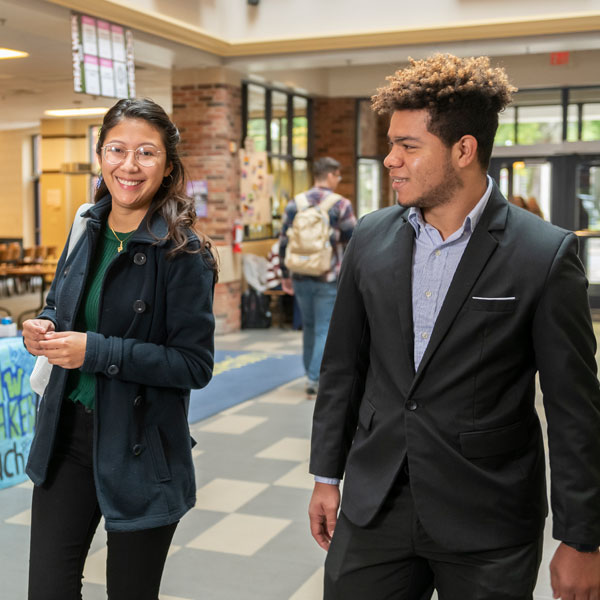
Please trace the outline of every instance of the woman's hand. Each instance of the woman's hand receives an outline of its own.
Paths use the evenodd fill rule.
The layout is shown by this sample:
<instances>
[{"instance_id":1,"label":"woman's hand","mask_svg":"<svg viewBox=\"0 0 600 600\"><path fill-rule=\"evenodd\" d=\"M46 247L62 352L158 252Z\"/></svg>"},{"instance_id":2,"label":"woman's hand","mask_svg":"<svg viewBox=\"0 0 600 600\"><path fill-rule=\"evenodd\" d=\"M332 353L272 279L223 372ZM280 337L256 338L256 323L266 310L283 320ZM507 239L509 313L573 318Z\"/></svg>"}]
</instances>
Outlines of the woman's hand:
<instances>
[{"instance_id":1,"label":"woman's hand","mask_svg":"<svg viewBox=\"0 0 600 600\"><path fill-rule=\"evenodd\" d=\"M45 334L54 331L55 327L53 322L47 319L30 319L23 322L22 333L27 350L33 355L37 356L45 354L40 345L40 341L45 339Z\"/></svg>"},{"instance_id":2,"label":"woman's hand","mask_svg":"<svg viewBox=\"0 0 600 600\"><path fill-rule=\"evenodd\" d=\"M61 332L49 331L39 343L42 353L47 357L50 364L59 366L68 369L75 369L81 367L84 361L87 341L87 334L85 333L70 331Z\"/></svg>"}]
</instances>

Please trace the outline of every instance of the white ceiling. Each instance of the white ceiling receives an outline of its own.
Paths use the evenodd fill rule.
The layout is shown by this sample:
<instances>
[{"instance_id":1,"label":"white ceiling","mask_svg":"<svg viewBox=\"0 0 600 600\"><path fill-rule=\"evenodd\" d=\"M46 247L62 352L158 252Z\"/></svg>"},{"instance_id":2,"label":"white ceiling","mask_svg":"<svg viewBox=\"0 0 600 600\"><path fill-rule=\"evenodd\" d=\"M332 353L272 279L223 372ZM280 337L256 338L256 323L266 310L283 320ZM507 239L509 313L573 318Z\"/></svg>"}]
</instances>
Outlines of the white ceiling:
<instances>
[{"instance_id":1,"label":"white ceiling","mask_svg":"<svg viewBox=\"0 0 600 600\"><path fill-rule=\"evenodd\" d=\"M376 65L390 73L409 56L419 58L437 51L446 51L461 55L478 55L505 56L542 53L554 51L600 49L600 36L596 34L574 34L466 42L439 45L403 46L399 47L224 59L178 44L134 31L137 95L153 98L167 109L171 109L171 69L225 65L246 74L260 75L268 79L279 78L283 72L287 75L285 84L301 86L315 93L333 93L326 81L335 70L338 80L344 77L344 68L351 77L353 67ZM39 123L45 109L102 106L110 106L115 100L73 93L71 57L69 10L42 0L0 0L0 46L27 51L31 55L26 59L0 60L0 129L12 129ZM365 89L361 90L361 82L357 81L351 92L357 95L368 95L373 91L372 82L365 80Z\"/></svg>"}]
</instances>

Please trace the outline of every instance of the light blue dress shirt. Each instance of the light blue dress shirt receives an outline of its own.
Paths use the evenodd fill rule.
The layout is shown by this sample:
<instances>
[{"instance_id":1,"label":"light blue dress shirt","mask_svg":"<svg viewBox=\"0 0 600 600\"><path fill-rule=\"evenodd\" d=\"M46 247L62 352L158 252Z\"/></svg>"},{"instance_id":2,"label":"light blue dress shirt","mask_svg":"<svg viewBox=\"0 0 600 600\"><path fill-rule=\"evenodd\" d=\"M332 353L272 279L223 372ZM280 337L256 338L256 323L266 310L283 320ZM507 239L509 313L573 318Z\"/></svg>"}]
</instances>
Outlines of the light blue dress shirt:
<instances>
[{"instance_id":1,"label":"light blue dress shirt","mask_svg":"<svg viewBox=\"0 0 600 600\"><path fill-rule=\"evenodd\" d=\"M414 363L417 370L426 349L436 321L460 260L475 228L486 206L492 190L492 180L488 176L488 185L484 194L465 219L461 227L444 241L438 230L424 221L420 208L410 208L408 220L415 230L412 273L412 299L414 342Z\"/></svg>"},{"instance_id":2,"label":"light blue dress shirt","mask_svg":"<svg viewBox=\"0 0 600 600\"><path fill-rule=\"evenodd\" d=\"M415 370L417 369L424 354L437 318L461 258L473 232L486 206L492 191L492 179L488 176L488 183L485 193L466 217L461 227L444 241L438 230L424 221L420 208L413 207L409 210L408 221L416 231L413 249L412 282L412 296ZM339 484L340 479L315 476L315 481L334 485Z\"/></svg>"}]
</instances>

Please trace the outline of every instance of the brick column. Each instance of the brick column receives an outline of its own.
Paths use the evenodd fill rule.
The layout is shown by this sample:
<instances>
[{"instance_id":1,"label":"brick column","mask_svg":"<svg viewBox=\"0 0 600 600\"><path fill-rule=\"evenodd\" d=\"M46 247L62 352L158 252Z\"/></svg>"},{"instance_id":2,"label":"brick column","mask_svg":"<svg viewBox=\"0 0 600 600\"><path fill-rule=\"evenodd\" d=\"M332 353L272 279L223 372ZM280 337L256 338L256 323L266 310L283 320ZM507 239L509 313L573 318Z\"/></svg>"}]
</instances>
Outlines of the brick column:
<instances>
[{"instance_id":1,"label":"brick column","mask_svg":"<svg viewBox=\"0 0 600 600\"><path fill-rule=\"evenodd\" d=\"M180 149L189 180L206 180L208 185L208 196L207 217L199 219L199 229L210 237L218 252L220 261L219 282L216 287L214 308L217 333L227 333L241 329L241 263L240 256L232 254L232 233L234 221L239 215L240 180L238 151L241 132L241 85L238 78L222 69L191 69L174 72L172 93L173 97L173 120L179 129L181 136Z\"/></svg>"},{"instance_id":2,"label":"brick column","mask_svg":"<svg viewBox=\"0 0 600 600\"><path fill-rule=\"evenodd\" d=\"M325 156L329 156L339 161L342 166L341 172L342 180L335 191L351 200L356 211L356 98L315 98L314 103L314 159Z\"/></svg>"}]
</instances>

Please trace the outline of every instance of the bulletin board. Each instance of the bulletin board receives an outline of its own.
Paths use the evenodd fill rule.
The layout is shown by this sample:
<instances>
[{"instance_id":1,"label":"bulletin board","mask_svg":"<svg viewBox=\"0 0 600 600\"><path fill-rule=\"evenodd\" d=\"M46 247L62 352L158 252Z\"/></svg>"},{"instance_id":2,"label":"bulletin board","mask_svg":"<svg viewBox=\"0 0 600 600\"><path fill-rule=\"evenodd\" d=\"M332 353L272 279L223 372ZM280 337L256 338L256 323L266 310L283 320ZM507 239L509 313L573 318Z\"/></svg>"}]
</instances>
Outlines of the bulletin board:
<instances>
[{"instance_id":1,"label":"bulletin board","mask_svg":"<svg viewBox=\"0 0 600 600\"><path fill-rule=\"evenodd\" d=\"M271 205L270 201L273 185L273 178L268 172L268 162L266 152L249 151L240 149L240 161L241 183L240 190L241 196L240 200L243 225L250 225L271 223Z\"/></svg>"}]
</instances>

